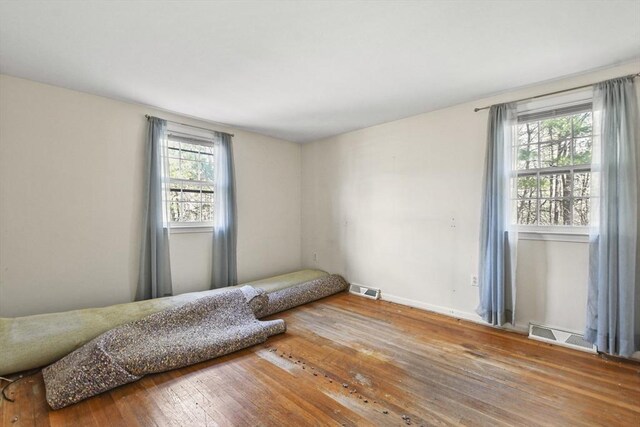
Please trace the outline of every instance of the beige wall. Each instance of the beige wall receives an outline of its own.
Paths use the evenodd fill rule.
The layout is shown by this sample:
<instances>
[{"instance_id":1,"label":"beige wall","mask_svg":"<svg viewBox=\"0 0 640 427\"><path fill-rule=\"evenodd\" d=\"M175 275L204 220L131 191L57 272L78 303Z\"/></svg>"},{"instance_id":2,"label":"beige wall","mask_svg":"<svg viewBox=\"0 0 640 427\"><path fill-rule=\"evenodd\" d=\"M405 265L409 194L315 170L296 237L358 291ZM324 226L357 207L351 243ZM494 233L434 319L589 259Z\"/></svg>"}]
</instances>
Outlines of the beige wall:
<instances>
[{"instance_id":1,"label":"beige wall","mask_svg":"<svg viewBox=\"0 0 640 427\"><path fill-rule=\"evenodd\" d=\"M0 316L18 316L131 301L134 295L138 271L143 157L146 128L145 113L233 133L237 176L239 225L238 258L239 280L245 281L300 268L300 180L300 145L240 130L229 129L155 110L149 107L127 103L2 75L0 79ZM210 233L172 234L171 248L175 293L208 289L211 252Z\"/></svg>"},{"instance_id":2,"label":"beige wall","mask_svg":"<svg viewBox=\"0 0 640 427\"><path fill-rule=\"evenodd\" d=\"M585 84L636 72L640 69L640 63L635 63L549 83L344 134L304 145L302 152L302 261L304 266L317 267L345 275L349 281L383 289L383 298L472 319L478 319L474 312L478 302L478 289L471 285L471 276L477 274L481 184L486 140L487 110L474 114L474 108ZM519 253L517 323L523 328L531 321L578 331L583 330L586 297L587 243L521 241Z\"/></svg>"},{"instance_id":3,"label":"beige wall","mask_svg":"<svg viewBox=\"0 0 640 427\"><path fill-rule=\"evenodd\" d=\"M588 268L588 244L571 242L520 240L518 249L517 292L516 316L519 323L525 326L530 321L582 333L585 327L586 315Z\"/></svg>"},{"instance_id":4,"label":"beige wall","mask_svg":"<svg viewBox=\"0 0 640 427\"><path fill-rule=\"evenodd\" d=\"M137 277L140 227L142 162L147 113L237 134L234 139L239 199L238 277L243 281L304 267L316 267L345 275L349 281L382 288L385 297L400 302L473 319L478 297L470 279L477 271L478 227L487 112L474 113L472 108L597 81L637 71L640 65L635 63L525 89L333 137L301 146L248 132L227 129L134 104L126 103L6 76L0 76L0 316L15 316L124 302L133 299ZM522 326L531 321L579 331L583 328L586 291L587 246L583 243L521 240L519 255L517 322ZM211 247L209 233L172 234L171 248L175 293L207 289L210 270Z\"/></svg>"}]
</instances>

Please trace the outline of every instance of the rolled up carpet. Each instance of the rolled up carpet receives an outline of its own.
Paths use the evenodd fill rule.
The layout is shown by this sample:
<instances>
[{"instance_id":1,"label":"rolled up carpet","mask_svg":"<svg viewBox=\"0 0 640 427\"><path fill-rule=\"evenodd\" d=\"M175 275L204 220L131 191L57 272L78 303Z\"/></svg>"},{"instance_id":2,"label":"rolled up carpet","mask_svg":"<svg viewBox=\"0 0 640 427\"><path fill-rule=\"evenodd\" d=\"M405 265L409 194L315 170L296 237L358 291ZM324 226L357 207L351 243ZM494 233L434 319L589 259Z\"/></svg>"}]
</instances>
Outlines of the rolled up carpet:
<instances>
[{"instance_id":1,"label":"rolled up carpet","mask_svg":"<svg viewBox=\"0 0 640 427\"><path fill-rule=\"evenodd\" d=\"M241 288L237 286L189 293L174 296L114 305L97 308L90 308L61 312L9 318L0 318L0 376L47 365L61 358L105 332L118 326L141 319L146 316L233 288ZM285 288L294 286L328 275L325 271L306 269L282 275L263 279L243 284L262 289L269 293Z\"/></svg>"},{"instance_id":2,"label":"rolled up carpet","mask_svg":"<svg viewBox=\"0 0 640 427\"><path fill-rule=\"evenodd\" d=\"M43 370L47 401L53 409L58 409L124 384L135 381L144 375L178 368L227 354L265 341L268 337L285 331L284 320L260 321L256 319L280 312L346 290L349 285L340 275L332 275L266 294L264 290L247 286L237 289L232 289L148 316L142 319L117 327L105 333Z\"/></svg>"},{"instance_id":3,"label":"rolled up carpet","mask_svg":"<svg viewBox=\"0 0 640 427\"><path fill-rule=\"evenodd\" d=\"M283 289L273 292L268 295L268 302L263 309L256 311L256 317L261 318L273 314L307 303L320 299L347 289L349 285L342 276L334 274L314 280L292 287Z\"/></svg>"},{"instance_id":4,"label":"rolled up carpet","mask_svg":"<svg viewBox=\"0 0 640 427\"><path fill-rule=\"evenodd\" d=\"M47 401L53 409L58 409L138 379L147 374L161 372L186 366L217 357L263 342L271 335L285 332L284 320L258 321L255 313L265 311L267 304L267 297L263 290L246 286L199 299L115 328L101 335L43 370Z\"/></svg>"}]
</instances>

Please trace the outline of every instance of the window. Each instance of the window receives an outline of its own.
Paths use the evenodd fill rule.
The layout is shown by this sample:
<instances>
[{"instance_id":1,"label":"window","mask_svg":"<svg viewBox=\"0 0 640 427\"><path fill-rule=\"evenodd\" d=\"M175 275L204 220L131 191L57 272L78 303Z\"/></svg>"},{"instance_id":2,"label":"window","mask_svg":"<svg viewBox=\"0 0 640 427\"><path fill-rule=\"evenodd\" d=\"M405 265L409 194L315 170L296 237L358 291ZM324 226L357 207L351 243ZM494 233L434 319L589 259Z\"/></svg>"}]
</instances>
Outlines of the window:
<instances>
[{"instance_id":1,"label":"window","mask_svg":"<svg viewBox=\"0 0 640 427\"><path fill-rule=\"evenodd\" d=\"M215 144L212 136L183 133L169 128L167 138L167 151L169 171L169 209L170 221L176 226L197 225L212 225L215 190L214 174Z\"/></svg>"},{"instance_id":2,"label":"window","mask_svg":"<svg viewBox=\"0 0 640 427\"><path fill-rule=\"evenodd\" d=\"M514 149L515 155L514 190L513 194L515 214L514 220L525 229L535 230L547 227L571 229L577 231L589 224L592 140L592 110L591 103L584 104L530 114L519 114Z\"/></svg>"}]
</instances>

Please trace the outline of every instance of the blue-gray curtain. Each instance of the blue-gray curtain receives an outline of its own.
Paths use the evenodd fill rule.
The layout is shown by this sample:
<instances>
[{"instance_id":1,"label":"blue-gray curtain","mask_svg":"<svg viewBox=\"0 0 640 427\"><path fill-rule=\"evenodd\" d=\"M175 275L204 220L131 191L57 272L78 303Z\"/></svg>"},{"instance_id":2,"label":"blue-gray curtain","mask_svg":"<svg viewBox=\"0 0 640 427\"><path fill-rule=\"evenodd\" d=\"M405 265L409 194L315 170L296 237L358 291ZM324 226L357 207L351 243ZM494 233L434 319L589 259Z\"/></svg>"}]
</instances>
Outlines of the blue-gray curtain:
<instances>
[{"instance_id":1,"label":"blue-gray curtain","mask_svg":"<svg viewBox=\"0 0 640 427\"><path fill-rule=\"evenodd\" d=\"M626 77L598 83L594 88L594 126L592 206L592 230L590 238L590 264L586 330L584 339L596 345L599 351L627 357L640 350L640 272L638 227L640 210L638 206L638 171L639 157L638 106L633 77Z\"/></svg>"},{"instance_id":2,"label":"blue-gray curtain","mask_svg":"<svg viewBox=\"0 0 640 427\"><path fill-rule=\"evenodd\" d=\"M136 296L136 300L141 300L172 295L172 289L169 246L169 228L164 195L166 178L166 157L164 152L166 148L166 121L155 117L148 117L148 135L146 147L145 182L143 197L144 212L143 217L143 234L139 278Z\"/></svg>"},{"instance_id":3,"label":"blue-gray curtain","mask_svg":"<svg viewBox=\"0 0 640 427\"><path fill-rule=\"evenodd\" d=\"M512 157L512 139L516 116L516 110L513 104L492 105L489 112L487 144L486 151L481 218L478 285L480 301L476 311L486 322L497 326L514 321L515 299L515 256L517 241L516 229L512 223L511 210L511 201Z\"/></svg>"},{"instance_id":4,"label":"blue-gray curtain","mask_svg":"<svg viewBox=\"0 0 640 427\"><path fill-rule=\"evenodd\" d=\"M237 271L236 254L237 232L236 195L233 152L231 135L222 133L217 135L219 142L217 153L218 157L216 171L216 196L214 208L213 247L212 277L211 288L220 288L237 284Z\"/></svg>"}]
</instances>

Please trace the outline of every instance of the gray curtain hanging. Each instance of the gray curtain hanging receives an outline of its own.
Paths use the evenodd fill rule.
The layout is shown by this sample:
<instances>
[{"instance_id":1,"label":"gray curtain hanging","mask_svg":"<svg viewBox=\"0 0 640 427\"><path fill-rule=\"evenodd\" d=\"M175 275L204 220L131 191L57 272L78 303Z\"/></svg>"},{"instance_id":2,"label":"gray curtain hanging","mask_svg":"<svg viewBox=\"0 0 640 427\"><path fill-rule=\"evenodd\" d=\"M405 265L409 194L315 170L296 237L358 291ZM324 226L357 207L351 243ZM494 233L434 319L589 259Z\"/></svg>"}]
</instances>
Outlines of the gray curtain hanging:
<instances>
[{"instance_id":1,"label":"gray curtain hanging","mask_svg":"<svg viewBox=\"0 0 640 427\"><path fill-rule=\"evenodd\" d=\"M633 77L626 77L598 83L594 88L594 134L592 174L592 211L590 243L590 269L585 339L596 345L599 351L627 357L640 350L640 263L638 227L640 211L638 204L639 175L638 167L640 163L638 106Z\"/></svg>"},{"instance_id":2,"label":"gray curtain hanging","mask_svg":"<svg viewBox=\"0 0 640 427\"><path fill-rule=\"evenodd\" d=\"M487 146L483 187L483 195L481 220L479 262L479 282L480 302L476 311L486 322L497 326L514 321L515 299L515 274L517 231L512 223L511 208L512 150L513 132L517 114L514 104L502 104L492 106L489 113Z\"/></svg>"},{"instance_id":3,"label":"gray curtain hanging","mask_svg":"<svg viewBox=\"0 0 640 427\"><path fill-rule=\"evenodd\" d=\"M219 138L217 154L218 154L216 173L216 195L214 209L213 246L212 277L211 288L220 288L237 284L236 246L237 238L237 223L235 177L231 134L218 134Z\"/></svg>"},{"instance_id":4,"label":"gray curtain hanging","mask_svg":"<svg viewBox=\"0 0 640 427\"><path fill-rule=\"evenodd\" d=\"M148 118L148 136L146 150L145 184L143 196L144 209L143 222L143 235L138 286L136 294L136 300L141 300L172 295L172 289L169 246L169 226L164 193L167 189L165 185L167 174L165 149L166 151L166 121L153 117Z\"/></svg>"}]
</instances>

